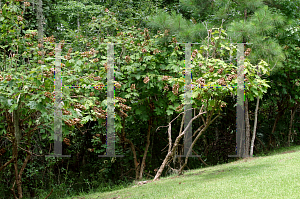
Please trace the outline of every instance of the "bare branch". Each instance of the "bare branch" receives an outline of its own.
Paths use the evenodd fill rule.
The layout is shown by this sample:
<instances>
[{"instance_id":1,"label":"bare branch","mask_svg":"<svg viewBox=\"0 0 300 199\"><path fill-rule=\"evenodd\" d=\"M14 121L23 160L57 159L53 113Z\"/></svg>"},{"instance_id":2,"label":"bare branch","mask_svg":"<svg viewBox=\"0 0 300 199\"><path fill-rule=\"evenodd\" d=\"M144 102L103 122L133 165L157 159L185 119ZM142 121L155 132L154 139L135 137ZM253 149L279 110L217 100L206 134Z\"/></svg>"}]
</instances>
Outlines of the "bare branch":
<instances>
[{"instance_id":1,"label":"bare branch","mask_svg":"<svg viewBox=\"0 0 300 199\"><path fill-rule=\"evenodd\" d=\"M204 162L201 157L199 157L199 155L192 149L192 152L196 155L198 156L197 158L206 166L210 166Z\"/></svg>"},{"instance_id":2,"label":"bare branch","mask_svg":"<svg viewBox=\"0 0 300 199\"><path fill-rule=\"evenodd\" d=\"M272 71L275 67L278 61L279 60L277 60L274 66L271 70Z\"/></svg>"},{"instance_id":3,"label":"bare branch","mask_svg":"<svg viewBox=\"0 0 300 199\"><path fill-rule=\"evenodd\" d=\"M18 199L15 193L14 189L16 181L14 181L14 183L11 189L13 195L15 199Z\"/></svg>"},{"instance_id":4,"label":"bare branch","mask_svg":"<svg viewBox=\"0 0 300 199\"><path fill-rule=\"evenodd\" d=\"M193 121L201 116L201 115L207 113L205 112L201 112L204 106L205 105L202 105L201 110L200 110L198 115L192 118L189 122L186 128L185 129L179 136L183 136L184 135L186 130L189 129L189 128Z\"/></svg>"},{"instance_id":5,"label":"bare branch","mask_svg":"<svg viewBox=\"0 0 300 199\"><path fill-rule=\"evenodd\" d=\"M184 114L182 118L182 120L179 134L181 134L184 122L185 114Z\"/></svg>"},{"instance_id":6,"label":"bare branch","mask_svg":"<svg viewBox=\"0 0 300 199\"><path fill-rule=\"evenodd\" d=\"M19 172L19 179L21 179L22 174L31 156L30 152L25 159L21 168Z\"/></svg>"},{"instance_id":7,"label":"bare branch","mask_svg":"<svg viewBox=\"0 0 300 199\"><path fill-rule=\"evenodd\" d=\"M175 120L182 114L186 113L185 112L181 112L180 114L169 123L169 125L165 126L160 126L156 129L156 133L158 129L162 127L167 127ZM190 110L195 109L193 108L189 109L187 110Z\"/></svg>"},{"instance_id":8,"label":"bare branch","mask_svg":"<svg viewBox=\"0 0 300 199\"><path fill-rule=\"evenodd\" d=\"M171 134L171 125L170 123L168 130L169 143L169 147L168 152L170 152L172 147L172 143Z\"/></svg>"},{"instance_id":9,"label":"bare branch","mask_svg":"<svg viewBox=\"0 0 300 199\"><path fill-rule=\"evenodd\" d=\"M53 190L52 188L51 192L44 198L46 199L52 194Z\"/></svg>"},{"instance_id":10,"label":"bare branch","mask_svg":"<svg viewBox=\"0 0 300 199\"><path fill-rule=\"evenodd\" d=\"M205 121L202 115L201 114L201 118L204 124L205 124Z\"/></svg>"},{"instance_id":11,"label":"bare branch","mask_svg":"<svg viewBox=\"0 0 300 199\"><path fill-rule=\"evenodd\" d=\"M0 172L2 170L16 159L14 158L13 158L0 167Z\"/></svg>"},{"instance_id":12,"label":"bare branch","mask_svg":"<svg viewBox=\"0 0 300 199\"><path fill-rule=\"evenodd\" d=\"M27 152L28 154L38 156L43 156L45 155L40 155L34 154L34 153L19 146L17 147L20 148L22 150Z\"/></svg>"}]
</instances>

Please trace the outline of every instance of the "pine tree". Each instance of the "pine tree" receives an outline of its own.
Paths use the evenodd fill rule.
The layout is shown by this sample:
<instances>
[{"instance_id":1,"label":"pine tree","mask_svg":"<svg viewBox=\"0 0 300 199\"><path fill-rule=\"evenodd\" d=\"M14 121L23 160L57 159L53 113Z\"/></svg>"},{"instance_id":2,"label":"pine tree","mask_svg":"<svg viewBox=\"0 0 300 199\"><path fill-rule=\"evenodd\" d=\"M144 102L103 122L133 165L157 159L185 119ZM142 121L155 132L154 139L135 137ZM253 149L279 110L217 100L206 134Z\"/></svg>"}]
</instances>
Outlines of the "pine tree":
<instances>
[{"instance_id":1,"label":"pine tree","mask_svg":"<svg viewBox=\"0 0 300 199\"><path fill-rule=\"evenodd\" d=\"M285 59L282 46L276 36L280 32L284 32L286 26L290 24L290 19L296 16L295 11L292 16L287 12L290 7L299 9L299 4L291 3L287 1L271 0L267 1L259 0L243 1L245 0L216 0L212 1L202 0L194 0L190 1L184 0L180 0L181 13L179 14L174 11L170 14L163 12L151 17L148 24L158 30L168 29L171 36L175 36L181 43L186 42L198 42L202 41L207 32L213 28L222 26L231 38L233 43L251 43L251 45L245 45L245 49L249 50L245 52L247 57L253 64L257 64L261 59L266 61L272 67L274 73L276 69L282 67ZM246 135L247 140L250 140L250 129L248 124ZM246 150L247 157L249 154L249 146ZM289 8L285 10L285 6ZM191 18L186 18L188 16Z\"/></svg>"},{"instance_id":2,"label":"pine tree","mask_svg":"<svg viewBox=\"0 0 300 199\"><path fill-rule=\"evenodd\" d=\"M252 43L253 50L248 58L253 62L257 63L261 59L265 60L272 66L279 66L284 59L284 56L280 46L275 38L276 33L286 25L287 18L277 9L273 7L277 6L276 2L271 3L267 1L271 8L266 5L265 1L261 0L243 1L245 0L226 0L228 1L220 0L211 1L203 0L192 0L194 1L180 0L180 14L173 11L169 14L163 10L156 15L149 18L148 25L157 30L163 31L168 28L170 37L176 35L177 40L180 42L198 42L204 39L207 35L207 31L212 28L223 26L224 29L228 29L228 35L232 37L232 42L237 43L245 42ZM186 19L184 13L190 13L191 19Z\"/></svg>"}]
</instances>

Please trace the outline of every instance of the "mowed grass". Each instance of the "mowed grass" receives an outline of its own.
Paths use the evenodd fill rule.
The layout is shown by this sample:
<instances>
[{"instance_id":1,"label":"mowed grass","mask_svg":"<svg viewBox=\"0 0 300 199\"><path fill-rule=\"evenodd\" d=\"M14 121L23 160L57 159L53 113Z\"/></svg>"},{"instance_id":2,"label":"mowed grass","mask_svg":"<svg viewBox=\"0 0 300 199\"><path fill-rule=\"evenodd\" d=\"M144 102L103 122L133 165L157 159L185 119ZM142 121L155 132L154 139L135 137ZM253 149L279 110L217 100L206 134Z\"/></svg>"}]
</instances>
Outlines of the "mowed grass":
<instances>
[{"instance_id":1,"label":"mowed grass","mask_svg":"<svg viewBox=\"0 0 300 199\"><path fill-rule=\"evenodd\" d=\"M132 185L129 187L110 192L99 193L95 193L88 195L83 195L69 198L80 199L97 198L106 199L129 198L158 199L162 198L172 199L176 198L181 199L185 198L190 199L220 198L224 199L229 198L264 198L281 199L286 198L291 199L296 198L300 198L300 146L296 146L279 150L268 155L259 157L243 159L226 164L189 171L185 172L183 176L173 176L162 178L158 181L154 182L150 181L146 184L142 185Z\"/></svg>"}]
</instances>

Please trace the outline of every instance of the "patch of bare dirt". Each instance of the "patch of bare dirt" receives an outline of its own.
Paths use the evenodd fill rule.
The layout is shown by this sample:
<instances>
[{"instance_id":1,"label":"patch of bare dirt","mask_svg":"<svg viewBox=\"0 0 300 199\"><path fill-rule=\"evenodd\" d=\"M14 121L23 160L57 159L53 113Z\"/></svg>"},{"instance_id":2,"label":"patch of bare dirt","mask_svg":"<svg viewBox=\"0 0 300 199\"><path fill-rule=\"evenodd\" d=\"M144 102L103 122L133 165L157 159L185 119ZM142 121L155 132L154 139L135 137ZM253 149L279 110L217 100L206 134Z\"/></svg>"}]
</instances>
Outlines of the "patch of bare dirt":
<instances>
[{"instance_id":1,"label":"patch of bare dirt","mask_svg":"<svg viewBox=\"0 0 300 199\"><path fill-rule=\"evenodd\" d=\"M207 171L202 171L200 172L192 174L195 175L201 175L201 174L206 172Z\"/></svg>"},{"instance_id":2,"label":"patch of bare dirt","mask_svg":"<svg viewBox=\"0 0 300 199\"><path fill-rule=\"evenodd\" d=\"M245 158L240 161L244 162L248 162L259 158L257 157L247 157L249 158Z\"/></svg>"},{"instance_id":3,"label":"patch of bare dirt","mask_svg":"<svg viewBox=\"0 0 300 199\"><path fill-rule=\"evenodd\" d=\"M288 151L280 153L280 154L293 153L297 151L295 150L290 150L292 151Z\"/></svg>"}]
</instances>

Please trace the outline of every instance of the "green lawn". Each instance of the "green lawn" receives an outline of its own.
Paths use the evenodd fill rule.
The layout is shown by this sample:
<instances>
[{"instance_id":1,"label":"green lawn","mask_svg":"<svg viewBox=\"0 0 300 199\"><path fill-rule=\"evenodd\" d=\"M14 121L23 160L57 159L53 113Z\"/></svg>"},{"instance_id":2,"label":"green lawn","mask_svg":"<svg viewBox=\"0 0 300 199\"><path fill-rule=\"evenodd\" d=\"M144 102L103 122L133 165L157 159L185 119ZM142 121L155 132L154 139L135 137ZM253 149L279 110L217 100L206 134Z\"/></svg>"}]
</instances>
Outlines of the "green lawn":
<instances>
[{"instance_id":1,"label":"green lawn","mask_svg":"<svg viewBox=\"0 0 300 199\"><path fill-rule=\"evenodd\" d=\"M74 197L69 197L76 199L99 198L104 199L115 198L134 198L153 199L166 198L171 199L176 198L181 199L186 198L190 199L195 198L205 199L220 198L224 199L229 198L273 198L271 199L280 198L300 198L300 146L283 149L272 153L267 156L263 156L250 159L246 159L240 160L226 164L205 168L190 171L179 177L175 176L167 177L155 182L150 181L149 183L142 185L132 185L129 187L110 192L96 193ZM287 154L282 152L288 151Z\"/></svg>"}]
</instances>

